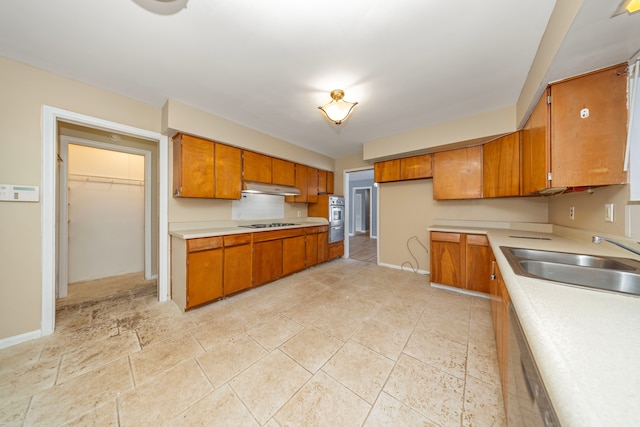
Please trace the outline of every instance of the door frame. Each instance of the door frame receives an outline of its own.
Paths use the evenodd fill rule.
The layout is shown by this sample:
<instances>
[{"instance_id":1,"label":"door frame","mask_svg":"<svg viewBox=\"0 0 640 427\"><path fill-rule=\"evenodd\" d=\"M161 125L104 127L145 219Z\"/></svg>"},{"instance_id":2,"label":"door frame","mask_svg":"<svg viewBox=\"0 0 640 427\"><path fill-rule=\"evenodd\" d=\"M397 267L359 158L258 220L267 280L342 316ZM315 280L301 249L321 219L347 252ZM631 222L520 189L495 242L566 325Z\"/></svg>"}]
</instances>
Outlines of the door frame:
<instances>
[{"instance_id":1,"label":"door frame","mask_svg":"<svg viewBox=\"0 0 640 427\"><path fill-rule=\"evenodd\" d=\"M365 186L363 187L353 187L352 195L353 205L355 204L356 194L356 190L369 190L369 228L370 236L372 231L371 229L372 225L373 213L373 186ZM354 224L353 229L354 227L353 233L349 232L349 236L355 236L357 229L355 222L355 209L351 209L350 216L351 221Z\"/></svg>"},{"instance_id":2,"label":"door frame","mask_svg":"<svg viewBox=\"0 0 640 427\"><path fill-rule=\"evenodd\" d=\"M159 161L158 174L159 185L158 210L159 221L158 240L158 301L168 301L169 252L168 241L168 137L159 133L54 107L42 105L42 137L41 226L42 240L41 277L42 293L40 334L43 336L53 334L55 326L56 249L56 186L58 121L66 122L147 139L158 142Z\"/></svg>"},{"instance_id":3,"label":"door frame","mask_svg":"<svg viewBox=\"0 0 640 427\"><path fill-rule=\"evenodd\" d=\"M351 168L343 170L343 193L345 196L345 213L351 214L352 207L351 206L351 197L349 189L350 181L349 173L368 170L373 170L373 167L369 166L365 167ZM380 257L380 242L377 238L379 234L380 214L379 209L380 199L379 201L380 191L378 191L377 202L375 206L377 219L376 227L376 256L379 263ZM350 254L349 242L350 228L349 221L345 221L345 226L346 236L344 244L344 258L349 258Z\"/></svg>"},{"instance_id":4,"label":"door frame","mask_svg":"<svg viewBox=\"0 0 640 427\"><path fill-rule=\"evenodd\" d=\"M64 238L68 233L68 144L77 145L144 156L144 266L144 276L146 281L156 278L151 271L151 252L152 248L151 233L151 151L142 149L68 136L60 136L60 155L62 159L59 172L59 224L57 298L63 298L67 296L68 278L68 239Z\"/></svg>"}]
</instances>

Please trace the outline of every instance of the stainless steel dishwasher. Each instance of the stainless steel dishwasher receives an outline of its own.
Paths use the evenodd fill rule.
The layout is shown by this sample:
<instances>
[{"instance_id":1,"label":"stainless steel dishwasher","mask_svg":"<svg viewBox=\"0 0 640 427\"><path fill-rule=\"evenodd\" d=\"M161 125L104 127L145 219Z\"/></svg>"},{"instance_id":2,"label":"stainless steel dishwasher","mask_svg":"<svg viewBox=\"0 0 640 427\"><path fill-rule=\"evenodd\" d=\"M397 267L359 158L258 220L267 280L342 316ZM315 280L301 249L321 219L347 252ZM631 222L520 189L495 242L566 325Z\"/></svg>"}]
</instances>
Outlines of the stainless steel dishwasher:
<instances>
[{"instance_id":1,"label":"stainless steel dishwasher","mask_svg":"<svg viewBox=\"0 0 640 427\"><path fill-rule=\"evenodd\" d=\"M509 381L507 386L508 400L507 405L508 427L516 427L524 426L531 427L541 426L550 427L556 427L560 425L541 378L513 305L509 303L509 317L510 321L508 349L509 353Z\"/></svg>"}]
</instances>

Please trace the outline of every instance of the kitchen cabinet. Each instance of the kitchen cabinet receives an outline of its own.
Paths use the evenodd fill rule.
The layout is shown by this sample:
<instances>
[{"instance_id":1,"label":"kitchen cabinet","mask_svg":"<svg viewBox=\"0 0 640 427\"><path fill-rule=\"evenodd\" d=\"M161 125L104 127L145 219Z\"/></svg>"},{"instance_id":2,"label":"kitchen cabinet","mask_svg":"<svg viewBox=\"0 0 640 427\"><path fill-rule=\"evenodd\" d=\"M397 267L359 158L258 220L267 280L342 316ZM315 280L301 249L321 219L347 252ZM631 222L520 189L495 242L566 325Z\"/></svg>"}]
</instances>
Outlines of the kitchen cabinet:
<instances>
[{"instance_id":1,"label":"kitchen cabinet","mask_svg":"<svg viewBox=\"0 0 640 427\"><path fill-rule=\"evenodd\" d=\"M520 132L515 132L484 144L483 149L483 158L482 175L483 185L482 198L520 196Z\"/></svg>"},{"instance_id":2,"label":"kitchen cabinet","mask_svg":"<svg viewBox=\"0 0 640 427\"><path fill-rule=\"evenodd\" d=\"M222 237L207 237L209 238L192 239L187 242L186 294L186 310L217 299L223 297L223 242Z\"/></svg>"},{"instance_id":3,"label":"kitchen cabinet","mask_svg":"<svg viewBox=\"0 0 640 427\"><path fill-rule=\"evenodd\" d=\"M327 173L329 172L322 170L318 170L318 194L327 194Z\"/></svg>"},{"instance_id":4,"label":"kitchen cabinet","mask_svg":"<svg viewBox=\"0 0 640 427\"><path fill-rule=\"evenodd\" d=\"M305 263L306 267L310 267L314 265L318 264L318 251L319 247L318 242L318 227L306 227L305 253Z\"/></svg>"},{"instance_id":5,"label":"kitchen cabinet","mask_svg":"<svg viewBox=\"0 0 640 427\"><path fill-rule=\"evenodd\" d=\"M459 199L473 199L482 197L482 146L474 146L465 148L434 153L433 158L433 198L436 200Z\"/></svg>"},{"instance_id":6,"label":"kitchen cabinet","mask_svg":"<svg viewBox=\"0 0 640 427\"><path fill-rule=\"evenodd\" d=\"M627 128L626 87L627 83L626 64L621 64L551 84L540 99L523 129L522 162L522 195L550 191L559 191L567 188L627 183L627 175L623 168Z\"/></svg>"},{"instance_id":7,"label":"kitchen cabinet","mask_svg":"<svg viewBox=\"0 0 640 427\"><path fill-rule=\"evenodd\" d=\"M283 239L282 243L283 247L283 275L288 275L305 269L306 255L306 239L304 233L304 229L300 228L300 235Z\"/></svg>"},{"instance_id":8,"label":"kitchen cabinet","mask_svg":"<svg viewBox=\"0 0 640 427\"><path fill-rule=\"evenodd\" d=\"M299 189L301 194L297 196L286 196L285 201L294 203L295 202L303 202L303 203L308 201L308 181L307 177L308 171L308 167L304 165L299 164L295 164L295 187Z\"/></svg>"},{"instance_id":9,"label":"kitchen cabinet","mask_svg":"<svg viewBox=\"0 0 640 427\"><path fill-rule=\"evenodd\" d=\"M214 142L186 135L178 134L173 139L173 196L178 197L205 198L213 198L215 193L214 180Z\"/></svg>"},{"instance_id":10,"label":"kitchen cabinet","mask_svg":"<svg viewBox=\"0 0 640 427\"><path fill-rule=\"evenodd\" d=\"M510 324L508 310L510 299L506 285L496 261L491 253L491 275L490 286L491 310L495 336L499 370L502 388L504 405L507 409L509 376L509 332Z\"/></svg>"},{"instance_id":11,"label":"kitchen cabinet","mask_svg":"<svg viewBox=\"0 0 640 427\"><path fill-rule=\"evenodd\" d=\"M272 158L272 183L280 185L295 186L295 163L288 161L276 158Z\"/></svg>"},{"instance_id":12,"label":"kitchen cabinet","mask_svg":"<svg viewBox=\"0 0 640 427\"><path fill-rule=\"evenodd\" d=\"M203 198L240 199L241 195L241 176L242 172L241 153L240 149L189 135L179 134L173 138L173 196L178 197Z\"/></svg>"},{"instance_id":13,"label":"kitchen cabinet","mask_svg":"<svg viewBox=\"0 0 640 427\"><path fill-rule=\"evenodd\" d=\"M334 194L334 173L330 171L327 171L326 180L326 194Z\"/></svg>"},{"instance_id":14,"label":"kitchen cabinet","mask_svg":"<svg viewBox=\"0 0 640 427\"><path fill-rule=\"evenodd\" d=\"M489 293L490 289L490 247L486 235L431 231L430 236L431 243L430 258L430 282L445 285L476 292Z\"/></svg>"},{"instance_id":15,"label":"kitchen cabinet","mask_svg":"<svg viewBox=\"0 0 640 427\"><path fill-rule=\"evenodd\" d=\"M224 248L224 278L223 287L224 295L229 295L252 287L252 237L250 233L238 234L223 236Z\"/></svg>"},{"instance_id":16,"label":"kitchen cabinet","mask_svg":"<svg viewBox=\"0 0 640 427\"><path fill-rule=\"evenodd\" d=\"M318 248L317 253L318 259L318 263L322 263L329 260L328 231L328 226L322 226L318 228Z\"/></svg>"},{"instance_id":17,"label":"kitchen cabinet","mask_svg":"<svg viewBox=\"0 0 640 427\"><path fill-rule=\"evenodd\" d=\"M307 167L307 203L318 203L318 193L319 169L311 167Z\"/></svg>"},{"instance_id":18,"label":"kitchen cabinet","mask_svg":"<svg viewBox=\"0 0 640 427\"><path fill-rule=\"evenodd\" d=\"M258 286L276 280L282 276L283 258L283 251L282 240L277 240L258 242L253 244L253 259L252 263L253 269L253 285Z\"/></svg>"},{"instance_id":19,"label":"kitchen cabinet","mask_svg":"<svg viewBox=\"0 0 640 427\"><path fill-rule=\"evenodd\" d=\"M272 184L272 158L268 156L250 151L243 151L243 180L248 181Z\"/></svg>"},{"instance_id":20,"label":"kitchen cabinet","mask_svg":"<svg viewBox=\"0 0 640 427\"><path fill-rule=\"evenodd\" d=\"M329 254L328 257L329 260L335 259L344 256L344 244L343 240L338 242L334 242L329 244L328 251Z\"/></svg>"},{"instance_id":21,"label":"kitchen cabinet","mask_svg":"<svg viewBox=\"0 0 640 427\"><path fill-rule=\"evenodd\" d=\"M214 197L218 199L232 199L239 200L241 196L242 182L241 184L242 158L242 153L240 149L222 144L216 143L214 156L215 162L215 193Z\"/></svg>"},{"instance_id":22,"label":"kitchen cabinet","mask_svg":"<svg viewBox=\"0 0 640 427\"><path fill-rule=\"evenodd\" d=\"M379 162L374 163L374 180L379 183L386 182L409 180L419 179L432 178L432 154L424 154L415 156Z\"/></svg>"}]
</instances>

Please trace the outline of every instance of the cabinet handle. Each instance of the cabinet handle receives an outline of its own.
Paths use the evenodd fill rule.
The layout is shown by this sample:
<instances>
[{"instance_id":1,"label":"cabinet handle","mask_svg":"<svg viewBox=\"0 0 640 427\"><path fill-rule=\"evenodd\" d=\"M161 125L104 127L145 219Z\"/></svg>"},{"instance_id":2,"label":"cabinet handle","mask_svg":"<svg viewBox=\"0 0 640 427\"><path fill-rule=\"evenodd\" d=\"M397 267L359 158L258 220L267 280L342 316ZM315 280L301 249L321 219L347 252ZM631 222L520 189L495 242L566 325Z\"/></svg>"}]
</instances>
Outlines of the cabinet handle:
<instances>
[{"instance_id":1,"label":"cabinet handle","mask_svg":"<svg viewBox=\"0 0 640 427\"><path fill-rule=\"evenodd\" d=\"M490 280L496 280L496 272L495 274L496 263L495 261L491 261L491 271Z\"/></svg>"}]
</instances>

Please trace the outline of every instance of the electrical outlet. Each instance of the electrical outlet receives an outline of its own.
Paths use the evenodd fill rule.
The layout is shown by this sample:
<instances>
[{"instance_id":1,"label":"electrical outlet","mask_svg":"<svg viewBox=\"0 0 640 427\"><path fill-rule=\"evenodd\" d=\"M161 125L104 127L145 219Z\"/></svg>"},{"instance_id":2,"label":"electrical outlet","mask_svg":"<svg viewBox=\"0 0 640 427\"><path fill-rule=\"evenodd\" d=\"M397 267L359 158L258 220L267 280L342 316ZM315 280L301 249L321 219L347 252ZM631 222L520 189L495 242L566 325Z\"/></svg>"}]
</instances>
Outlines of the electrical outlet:
<instances>
[{"instance_id":1,"label":"electrical outlet","mask_svg":"<svg viewBox=\"0 0 640 427\"><path fill-rule=\"evenodd\" d=\"M569 216L570 214L570 219L573 220L575 219L575 208L576 207L572 206L570 208Z\"/></svg>"},{"instance_id":2,"label":"electrical outlet","mask_svg":"<svg viewBox=\"0 0 640 427\"><path fill-rule=\"evenodd\" d=\"M608 204L605 204L605 221L608 222L614 222L614 206L616 206L612 203Z\"/></svg>"}]
</instances>

